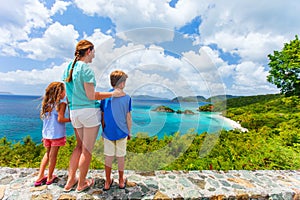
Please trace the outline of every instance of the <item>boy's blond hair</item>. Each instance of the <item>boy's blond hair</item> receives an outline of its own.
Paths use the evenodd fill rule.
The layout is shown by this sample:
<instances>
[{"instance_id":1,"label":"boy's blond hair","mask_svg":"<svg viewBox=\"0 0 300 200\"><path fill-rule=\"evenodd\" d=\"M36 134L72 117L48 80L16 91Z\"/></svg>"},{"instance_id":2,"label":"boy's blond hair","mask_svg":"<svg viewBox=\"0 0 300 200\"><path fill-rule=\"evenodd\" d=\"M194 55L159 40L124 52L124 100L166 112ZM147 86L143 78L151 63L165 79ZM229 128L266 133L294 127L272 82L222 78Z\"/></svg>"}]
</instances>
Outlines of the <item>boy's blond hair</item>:
<instances>
[{"instance_id":1,"label":"boy's blond hair","mask_svg":"<svg viewBox=\"0 0 300 200\"><path fill-rule=\"evenodd\" d=\"M121 82L125 82L128 77L128 75L124 72L120 70L116 70L114 71L110 74L110 78L111 86L114 87L118 86Z\"/></svg>"}]
</instances>

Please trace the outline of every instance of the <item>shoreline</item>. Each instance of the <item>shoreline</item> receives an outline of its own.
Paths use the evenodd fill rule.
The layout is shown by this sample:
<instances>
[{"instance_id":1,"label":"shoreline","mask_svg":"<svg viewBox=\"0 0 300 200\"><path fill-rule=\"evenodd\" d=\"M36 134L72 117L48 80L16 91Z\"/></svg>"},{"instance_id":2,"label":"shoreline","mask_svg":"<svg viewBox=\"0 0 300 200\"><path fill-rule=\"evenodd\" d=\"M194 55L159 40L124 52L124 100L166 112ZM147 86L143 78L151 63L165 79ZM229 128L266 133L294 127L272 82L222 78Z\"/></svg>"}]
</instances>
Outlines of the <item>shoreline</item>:
<instances>
[{"instance_id":1,"label":"shoreline","mask_svg":"<svg viewBox=\"0 0 300 200\"><path fill-rule=\"evenodd\" d=\"M242 132L248 132L248 129L243 127L237 122L229 118L225 117L220 113L216 114L216 117L223 120L230 125L233 129L237 129L241 131Z\"/></svg>"}]
</instances>

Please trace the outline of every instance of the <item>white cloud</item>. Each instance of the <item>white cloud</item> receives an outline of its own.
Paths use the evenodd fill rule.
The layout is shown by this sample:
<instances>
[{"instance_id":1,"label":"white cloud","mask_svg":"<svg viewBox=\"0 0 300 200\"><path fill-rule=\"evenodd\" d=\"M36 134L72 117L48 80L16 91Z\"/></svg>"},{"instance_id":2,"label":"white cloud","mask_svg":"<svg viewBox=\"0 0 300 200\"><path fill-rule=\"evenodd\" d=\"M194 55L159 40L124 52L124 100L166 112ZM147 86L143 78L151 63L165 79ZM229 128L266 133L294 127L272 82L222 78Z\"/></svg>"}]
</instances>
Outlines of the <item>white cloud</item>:
<instances>
[{"instance_id":1,"label":"white cloud","mask_svg":"<svg viewBox=\"0 0 300 200\"><path fill-rule=\"evenodd\" d=\"M244 62L244 63L237 65L235 71L236 69L235 80L241 85L247 85L251 87L256 87L258 86L266 83L266 77L268 74L267 70L266 72L263 66L256 66L258 65L252 62Z\"/></svg>"},{"instance_id":2,"label":"white cloud","mask_svg":"<svg viewBox=\"0 0 300 200\"><path fill-rule=\"evenodd\" d=\"M248 61L250 62L246 62L236 65L234 69L234 73L232 75L234 80L231 88L228 88L228 92L232 94L232 93L239 94L251 94L272 93L277 93L280 91L274 86L267 82L267 79L268 71L266 71L264 67L258 64Z\"/></svg>"},{"instance_id":3,"label":"white cloud","mask_svg":"<svg viewBox=\"0 0 300 200\"><path fill-rule=\"evenodd\" d=\"M0 32L1 36L0 43L0 49L4 48L8 50L8 46L15 48L19 41L25 41L29 39L29 35L33 29L42 28L46 28L47 24L51 23L51 19L50 16L49 11L40 1L36 0L10 0L9 3L3 3L0 8ZM2 52L1 50L1 54L8 55L15 55L15 51L8 51Z\"/></svg>"},{"instance_id":4,"label":"white cloud","mask_svg":"<svg viewBox=\"0 0 300 200\"><path fill-rule=\"evenodd\" d=\"M70 57L72 51L74 53L75 46L77 41L76 41L79 36L78 32L75 30L73 25L64 26L57 22L53 23L55 24L50 25L48 29L43 34L42 38L36 38L32 39L27 42L20 43L18 47L28 54L28 57L32 59L42 60L46 60L49 58L61 58Z\"/></svg>"},{"instance_id":5,"label":"white cloud","mask_svg":"<svg viewBox=\"0 0 300 200\"><path fill-rule=\"evenodd\" d=\"M233 0L228 2L219 2L211 5L210 9L202 15L202 22L199 28L201 35L201 41L205 44L217 44L219 48L220 48L226 52L237 53L243 61L266 62L267 55L276 49L281 49L284 42L294 39L294 36L300 32L300 27L295 25L300 20L300 16L296 13L300 13L300 8L294 0L282 1L278 0L270 2L266 0L242 1Z\"/></svg>"},{"instance_id":6,"label":"white cloud","mask_svg":"<svg viewBox=\"0 0 300 200\"><path fill-rule=\"evenodd\" d=\"M140 28L134 29L131 30L117 33L117 36L122 39L125 40L132 42L136 44L150 44L162 42L172 41L174 37L174 31L170 29L153 27L147 27L143 28L144 27Z\"/></svg>"},{"instance_id":7,"label":"white cloud","mask_svg":"<svg viewBox=\"0 0 300 200\"><path fill-rule=\"evenodd\" d=\"M157 27L168 28L172 29L175 27L180 27L190 21L196 16L203 10L207 7L207 3L200 2L196 0L181 0L176 4L176 8L170 7L167 1L155 0L136 1L134 0L115 0L107 2L108 1L102 0L87 1L81 0L75 0L76 5L86 13L89 15L95 15L106 16L112 19L112 20L117 26L117 31L120 32L137 28L152 27Z\"/></svg>"},{"instance_id":8,"label":"white cloud","mask_svg":"<svg viewBox=\"0 0 300 200\"><path fill-rule=\"evenodd\" d=\"M42 3L37 0L28 0L24 6L26 23L25 28L24 28L27 33L30 33L31 29L34 28L45 28L47 24L51 22L50 13L48 9Z\"/></svg>"},{"instance_id":9,"label":"white cloud","mask_svg":"<svg viewBox=\"0 0 300 200\"><path fill-rule=\"evenodd\" d=\"M224 86L218 74L217 68L205 70L200 68L203 66L214 66L206 53L212 54L209 56L216 56L211 52L204 52L212 49L203 47L198 51L202 54L196 54L192 52L188 52L184 57L178 58L164 54L164 50L162 47L153 45L148 48L142 45L135 45L131 43L115 48L115 42L113 38L96 47L96 57L91 65L95 71L99 88L103 90L110 88L109 81L109 74L116 69L120 69L126 72L130 77L127 84L126 89L129 93L143 93L142 89L147 90L152 95L156 96L164 91L165 92L180 95L198 95L202 94L208 96L212 93L224 93ZM196 67L191 64L192 62L196 65ZM157 93L156 95L152 92Z\"/></svg>"},{"instance_id":10,"label":"white cloud","mask_svg":"<svg viewBox=\"0 0 300 200\"><path fill-rule=\"evenodd\" d=\"M29 85L36 86L48 84L53 81L61 81L61 79L64 69L67 67L68 63L67 61L59 66L50 66L44 70L40 70L34 69L30 71L21 70L11 71L4 73L0 72L0 82L1 84L10 83L14 85Z\"/></svg>"},{"instance_id":11,"label":"white cloud","mask_svg":"<svg viewBox=\"0 0 300 200\"><path fill-rule=\"evenodd\" d=\"M286 40L283 36L277 35L279 36L272 36L268 34L254 33L250 33L246 35L234 35L230 33L225 33L227 32L223 31L219 32L212 36L207 38L205 42L208 44L214 43L218 45L218 47L224 51L224 52L228 52L232 54L236 54L240 56L242 61L266 62L268 54L272 53L273 50L282 48L283 44Z\"/></svg>"},{"instance_id":12,"label":"white cloud","mask_svg":"<svg viewBox=\"0 0 300 200\"><path fill-rule=\"evenodd\" d=\"M71 5L71 2L67 2L59 0L56 0L56 1L51 8L51 12L50 10L51 16L57 13L60 13L62 15L64 11L66 11L68 6Z\"/></svg>"}]
</instances>

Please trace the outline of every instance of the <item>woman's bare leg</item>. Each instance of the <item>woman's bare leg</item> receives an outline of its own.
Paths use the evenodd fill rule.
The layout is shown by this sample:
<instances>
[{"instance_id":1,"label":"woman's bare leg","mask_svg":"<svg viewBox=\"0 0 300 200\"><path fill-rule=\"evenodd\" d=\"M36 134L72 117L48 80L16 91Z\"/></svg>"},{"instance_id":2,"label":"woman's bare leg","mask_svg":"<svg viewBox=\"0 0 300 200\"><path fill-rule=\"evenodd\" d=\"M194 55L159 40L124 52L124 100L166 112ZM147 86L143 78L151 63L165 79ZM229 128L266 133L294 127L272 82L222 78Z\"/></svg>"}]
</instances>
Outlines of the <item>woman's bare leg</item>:
<instances>
[{"instance_id":1,"label":"woman's bare leg","mask_svg":"<svg viewBox=\"0 0 300 200\"><path fill-rule=\"evenodd\" d=\"M87 172L88 172L92 156L92 152L94 147L95 141L96 141L99 129L99 126L95 126L97 127L87 128L83 128L82 147L82 152L79 159L79 164L78 166L79 170L79 174L77 190L82 190L88 183L86 179Z\"/></svg>"},{"instance_id":2,"label":"woman's bare leg","mask_svg":"<svg viewBox=\"0 0 300 200\"><path fill-rule=\"evenodd\" d=\"M73 129L75 130L76 140L77 143L75 148L74 149L70 159L69 165L68 176L68 180L64 188L67 190L69 190L76 182L76 172L78 168L79 159L82 152L82 140L81 140L83 133L83 128L79 128L81 129Z\"/></svg>"}]
</instances>

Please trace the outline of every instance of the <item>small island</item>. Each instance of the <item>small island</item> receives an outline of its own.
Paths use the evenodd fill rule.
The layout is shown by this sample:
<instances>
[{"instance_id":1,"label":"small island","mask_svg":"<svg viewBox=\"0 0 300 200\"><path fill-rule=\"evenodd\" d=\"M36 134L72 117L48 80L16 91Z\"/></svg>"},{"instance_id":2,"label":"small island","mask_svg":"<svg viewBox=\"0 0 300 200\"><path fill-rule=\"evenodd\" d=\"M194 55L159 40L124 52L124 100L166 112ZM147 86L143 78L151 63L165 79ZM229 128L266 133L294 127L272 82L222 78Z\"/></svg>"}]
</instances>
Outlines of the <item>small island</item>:
<instances>
[{"instance_id":1,"label":"small island","mask_svg":"<svg viewBox=\"0 0 300 200\"><path fill-rule=\"evenodd\" d=\"M178 114L186 114L191 115L196 114L191 110L183 110L185 111L178 110L176 111L171 108L161 105L163 106L158 106L158 107L152 110L152 111L159 112L163 112L172 113L176 112Z\"/></svg>"},{"instance_id":2,"label":"small island","mask_svg":"<svg viewBox=\"0 0 300 200\"><path fill-rule=\"evenodd\" d=\"M214 106L211 104L205 104L207 105L199 106L199 108L197 110L200 112L213 112Z\"/></svg>"},{"instance_id":3,"label":"small island","mask_svg":"<svg viewBox=\"0 0 300 200\"><path fill-rule=\"evenodd\" d=\"M158 107L152 110L152 111L159 112L164 112L172 113L176 112L172 109L166 106L158 106Z\"/></svg>"},{"instance_id":4,"label":"small island","mask_svg":"<svg viewBox=\"0 0 300 200\"><path fill-rule=\"evenodd\" d=\"M180 111L182 110L177 110L176 112L177 114L181 114L194 115L195 114L192 110L188 110Z\"/></svg>"}]
</instances>

